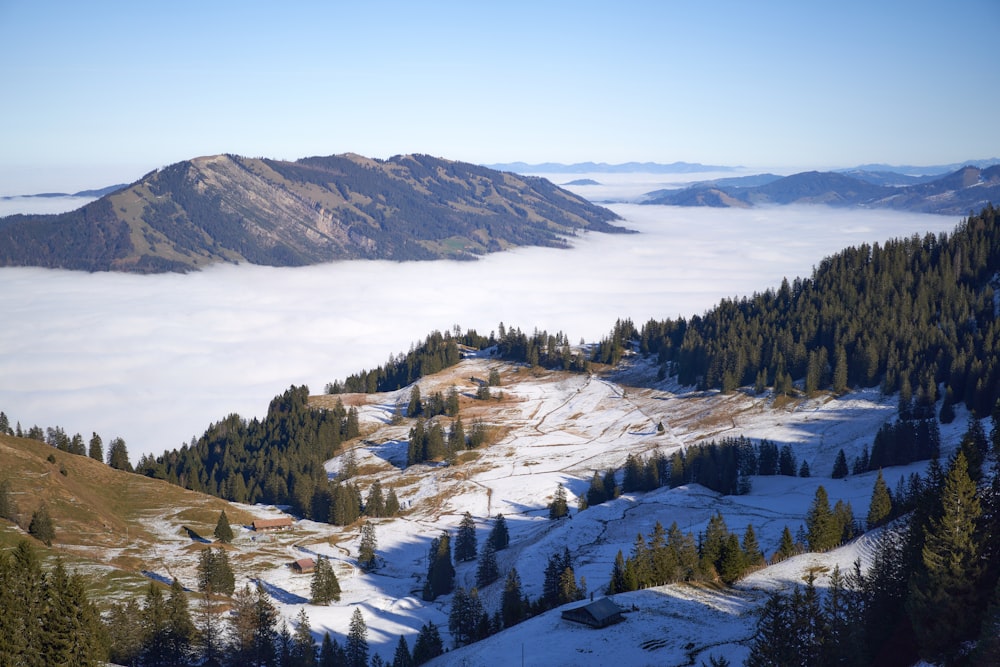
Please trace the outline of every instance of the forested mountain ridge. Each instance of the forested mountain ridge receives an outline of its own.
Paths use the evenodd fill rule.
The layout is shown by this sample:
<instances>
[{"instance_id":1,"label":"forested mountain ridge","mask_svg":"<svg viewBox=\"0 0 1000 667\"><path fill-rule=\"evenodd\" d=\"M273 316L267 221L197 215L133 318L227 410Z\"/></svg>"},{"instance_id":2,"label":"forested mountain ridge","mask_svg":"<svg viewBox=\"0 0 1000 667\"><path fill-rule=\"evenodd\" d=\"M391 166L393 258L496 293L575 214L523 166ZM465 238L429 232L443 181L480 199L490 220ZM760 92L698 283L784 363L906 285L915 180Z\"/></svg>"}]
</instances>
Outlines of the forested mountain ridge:
<instances>
[{"instance_id":1,"label":"forested mountain ridge","mask_svg":"<svg viewBox=\"0 0 1000 667\"><path fill-rule=\"evenodd\" d=\"M618 216L540 178L524 177L424 155L409 155L380 160L349 154L306 158L294 162L229 155L202 157L170 165L75 211L56 215L16 215L0 219L0 265L149 273L194 270L218 261L293 266L347 259L428 260L442 258L465 259L519 245L566 246L564 237L583 230L618 232L627 231L611 224Z\"/></svg>"},{"instance_id":2,"label":"forested mountain ridge","mask_svg":"<svg viewBox=\"0 0 1000 667\"><path fill-rule=\"evenodd\" d=\"M649 193L641 203L686 206L743 207L758 205L789 204L824 204L834 206L853 206L869 208L885 208L929 213L963 215L1000 200L1000 164L984 168L966 166L951 173L920 182L896 187L888 185L885 173L878 177L872 173L803 172L784 177L763 177L767 182L754 182L755 177L707 182L679 190L660 190Z\"/></svg>"},{"instance_id":3,"label":"forested mountain ridge","mask_svg":"<svg viewBox=\"0 0 1000 667\"><path fill-rule=\"evenodd\" d=\"M665 369L677 374L681 383L731 391L741 386L774 387L780 393L789 393L800 379L807 394L826 387L840 393L847 388L881 386L885 394L901 393L901 403L919 412L934 411L937 401L944 419L958 401L980 416L988 415L1000 395L1000 223L997 209L989 206L960 224L953 233L913 237L847 249L821 262L808 279L785 280L779 288L737 300L726 300L701 316L660 321L650 320L638 330L629 322L620 322L613 334L602 343L599 361L614 361L630 340L645 352L658 354Z\"/></svg>"}]
</instances>

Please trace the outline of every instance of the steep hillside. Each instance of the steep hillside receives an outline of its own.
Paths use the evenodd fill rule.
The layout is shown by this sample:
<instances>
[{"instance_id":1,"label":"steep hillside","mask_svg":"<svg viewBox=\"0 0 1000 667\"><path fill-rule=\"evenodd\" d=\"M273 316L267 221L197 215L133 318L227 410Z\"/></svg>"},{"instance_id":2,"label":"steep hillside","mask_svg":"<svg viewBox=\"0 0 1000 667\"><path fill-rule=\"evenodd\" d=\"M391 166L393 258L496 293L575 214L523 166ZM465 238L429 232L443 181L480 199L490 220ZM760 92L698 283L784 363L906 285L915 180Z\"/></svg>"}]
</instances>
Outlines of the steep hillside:
<instances>
[{"instance_id":1,"label":"steep hillside","mask_svg":"<svg viewBox=\"0 0 1000 667\"><path fill-rule=\"evenodd\" d=\"M409 155L380 160L348 155L307 158L293 162L222 155L199 158L167 166L74 212L45 216L11 216L0 220L0 265L142 272L187 271L218 261L293 266L348 259L423 260L441 258L464 259L518 245L565 246L563 237L585 230L609 232L627 231L610 224L618 216L546 181L422 155Z\"/></svg>"},{"instance_id":2,"label":"steep hillside","mask_svg":"<svg viewBox=\"0 0 1000 667\"><path fill-rule=\"evenodd\" d=\"M225 509L234 524L252 522L253 514L219 499L189 491L163 481L119 471L87 457L68 454L36 440L0 435L0 477L10 483L10 498L16 507L18 523L0 520L0 545L9 546L27 537L26 529L34 512L44 504L53 520L55 531L51 554L62 556L85 568L106 593L118 594L125 590L136 590L148 579L144 572L161 572L164 579L170 570L162 568L163 554L174 546L182 550L201 548L200 536L210 538L221 511ZM194 555L190 561L191 572L197 561ZM36 547L43 548L40 542L32 540Z\"/></svg>"}]
</instances>

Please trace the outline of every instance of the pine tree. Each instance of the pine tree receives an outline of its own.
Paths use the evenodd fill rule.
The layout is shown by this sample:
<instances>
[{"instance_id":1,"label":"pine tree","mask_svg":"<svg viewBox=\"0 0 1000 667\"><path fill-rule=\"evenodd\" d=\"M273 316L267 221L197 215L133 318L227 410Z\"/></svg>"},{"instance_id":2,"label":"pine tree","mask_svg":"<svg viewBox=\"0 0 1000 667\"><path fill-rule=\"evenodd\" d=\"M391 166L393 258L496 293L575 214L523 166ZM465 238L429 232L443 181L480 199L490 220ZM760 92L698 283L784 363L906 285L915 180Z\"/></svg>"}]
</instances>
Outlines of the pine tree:
<instances>
[{"instance_id":1,"label":"pine tree","mask_svg":"<svg viewBox=\"0 0 1000 667\"><path fill-rule=\"evenodd\" d=\"M762 608L749 656L744 664L748 667L770 667L798 665L796 649L791 640L792 636L788 629L793 625L793 615L788 602L781 593L773 593Z\"/></svg>"},{"instance_id":2,"label":"pine tree","mask_svg":"<svg viewBox=\"0 0 1000 667\"><path fill-rule=\"evenodd\" d=\"M479 561L477 565L476 582L477 588L483 588L497 580L499 577L499 571L496 559L495 552L492 542L487 540L480 554Z\"/></svg>"},{"instance_id":3,"label":"pine tree","mask_svg":"<svg viewBox=\"0 0 1000 667\"><path fill-rule=\"evenodd\" d=\"M377 518L385 516L389 516L386 511L385 504L383 497L381 483L377 480L375 480L369 490L369 493L364 505L364 510L366 515Z\"/></svg>"},{"instance_id":4,"label":"pine tree","mask_svg":"<svg viewBox=\"0 0 1000 667\"><path fill-rule=\"evenodd\" d=\"M308 616L303 607L299 613L296 622L296 628L292 638L290 656L291 667L317 667L317 656L315 644L312 637L312 632Z\"/></svg>"},{"instance_id":5,"label":"pine tree","mask_svg":"<svg viewBox=\"0 0 1000 667\"><path fill-rule=\"evenodd\" d=\"M611 595L632 590L629 585L626 575L626 564L621 550L619 550L616 555L610 580L607 590L607 594Z\"/></svg>"},{"instance_id":6,"label":"pine tree","mask_svg":"<svg viewBox=\"0 0 1000 667\"><path fill-rule=\"evenodd\" d=\"M324 556L318 556L312 578L310 592L312 604L321 605L327 605L333 601L340 601L341 591L338 579L328 558Z\"/></svg>"},{"instance_id":7,"label":"pine tree","mask_svg":"<svg viewBox=\"0 0 1000 667\"><path fill-rule=\"evenodd\" d=\"M455 572L451 556L450 537L446 531L438 538L434 538L431 543L428 561L428 571L424 594L424 599L429 601L434 600L437 596L447 594L453 591Z\"/></svg>"},{"instance_id":8,"label":"pine tree","mask_svg":"<svg viewBox=\"0 0 1000 667\"><path fill-rule=\"evenodd\" d=\"M222 548L215 549L209 547L201 551L199 556L198 573L198 590L215 594L232 595L235 589L235 578L229 563L227 552Z\"/></svg>"},{"instance_id":9,"label":"pine tree","mask_svg":"<svg viewBox=\"0 0 1000 667\"><path fill-rule=\"evenodd\" d=\"M88 452L88 456L93 459L102 462L104 461L103 442L99 435L94 431L89 442Z\"/></svg>"},{"instance_id":10,"label":"pine tree","mask_svg":"<svg viewBox=\"0 0 1000 667\"><path fill-rule=\"evenodd\" d=\"M422 626L414 646L413 653L413 661L415 665L420 665L425 663L434 658L443 654L443 643L436 625L428 622Z\"/></svg>"},{"instance_id":11,"label":"pine tree","mask_svg":"<svg viewBox=\"0 0 1000 667\"><path fill-rule=\"evenodd\" d=\"M150 582L147 587L140 619L143 637L142 646L142 664L157 667L169 665L171 657L169 648L167 611L160 586L154 582Z\"/></svg>"},{"instance_id":12,"label":"pine tree","mask_svg":"<svg viewBox=\"0 0 1000 667\"><path fill-rule=\"evenodd\" d=\"M891 496L880 469L874 485L866 522L868 530L881 526L891 518L893 509Z\"/></svg>"},{"instance_id":13,"label":"pine tree","mask_svg":"<svg viewBox=\"0 0 1000 667\"><path fill-rule=\"evenodd\" d=\"M455 560L458 562L464 562L475 560L477 551L476 529L475 522L471 514L466 510L459 525L454 553Z\"/></svg>"},{"instance_id":14,"label":"pine tree","mask_svg":"<svg viewBox=\"0 0 1000 667\"><path fill-rule=\"evenodd\" d=\"M565 488L561 482L557 486L553 499L548 506L549 512L549 519L559 519L568 515L568 508L566 492Z\"/></svg>"},{"instance_id":15,"label":"pine tree","mask_svg":"<svg viewBox=\"0 0 1000 667\"><path fill-rule=\"evenodd\" d=\"M174 579L171 586L170 594L166 602L166 643L168 654L182 664L188 663L193 654L193 647L196 631L190 616L188 602L185 591L178 580Z\"/></svg>"},{"instance_id":16,"label":"pine tree","mask_svg":"<svg viewBox=\"0 0 1000 667\"><path fill-rule=\"evenodd\" d=\"M498 514L495 520L488 539L493 545L495 551L499 551L505 549L509 544L509 535L506 520L502 514Z\"/></svg>"},{"instance_id":17,"label":"pine tree","mask_svg":"<svg viewBox=\"0 0 1000 667\"><path fill-rule=\"evenodd\" d=\"M414 665L413 658L406 640L405 636L400 635L393 657L391 667L413 667Z\"/></svg>"},{"instance_id":18,"label":"pine tree","mask_svg":"<svg viewBox=\"0 0 1000 667\"><path fill-rule=\"evenodd\" d=\"M798 554L798 549L787 524L783 530L778 548L772 559L771 563L776 563Z\"/></svg>"},{"instance_id":19,"label":"pine tree","mask_svg":"<svg viewBox=\"0 0 1000 667\"><path fill-rule=\"evenodd\" d=\"M214 531L214 537L219 541L225 544L229 544L234 539L234 535L227 517L225 510L223 510L220 515Z\"/></svg>"},{"instance_id":20,"label":"pine tree","mask_svg":"<svg viewBox=\"0 0 1000 667\"><path fill-rule=\"evenodd\" d=\"M841 479L848 476L849 472L846 456L843 449L840 449L837 455L831 476L835 479Z\"/></svg>"},{"instance_id":21,"label":"pine tree","mask_svg":"<svg viewBox=\"0 0 1000 667\"><path fill-rule=\"evenodd\" d=\"M367 626L363 618L360 608L355 607L351 619L345 645L346 663L347 667L368 667L368 658L369 648L367 638Z\"/></svg>"},{"instance_id":22,"label":"pine tree","mask_svg":"<svg viewBox=\"0 0 1000 667\"><path fill-rule=\"evenodd\" d=\"M504 628L509 628L525 619L526 612L523 602L520 578L516 568L512 568L507 574L501 599L501 617Z\"/></svg>"},{"instance_id":23,"label":"pine tree","mask_svg":"<svg viewBox=\"0 0 1000 667\"><path fill-rule=\"evenodd\" d=\"M32 515L28 529L28 533L48 546L52 547L52 543L55 538L55 532L54 523L48 510L47 506L43 503Z\"/></svg>"},{"instance_id":24,"label":"pine tree","mask_svg":"<svg viewBox=\"0 0 1000 667\"><path fill-rule=\"evenodd\" d=\"M395 516L399 512L400 508L398 497L394 489L390 488L386 496L384 508L384 516L389 517Z\"/></svg>"},{"instance_id":25,"label":"pine tree","mask_svg":"<svg viewBox=\"0 0 1000 667\"><path fill-rule=\"evenodd\" d=\"M754 530L752 525L748 523L747 527L744 534L741 547L744 553L746 565L749 567L757 567L765 564L765 559L760 547Z\"/></svg>"},{"instance_id":26,"label":"pine tree","mask_svg":"<svg viewBox=\"0 0 1000 667\"><path fill-rule=\"evenodd\" d=\"M122 438L116 437L110 443L107 455L109 460L107 462L110 467L121 470L132 472L133 468L129 461L127 449L125 442Z\"/></svg>"},{"instance_id":27,"label":"pine tree","mask_svg":"<svg viewBox=\"0 0 1000 667\"><path fill-rule=\"evenodd\" d=\"M841 536L836 528L825 487L821 485L817 489L813 502L806 516L807 539L810 550L817 552L829 550L838 544Z\"/></svg>"},{"instance_id":28,"label":"pine tree","mask_svg":"<svg viewBox=\"0 0 1000 667\"><path fill-rule=\"evenodd\" d=\"M377 544L374 526L370 522L366 521L362 526L358 560L361 567L369 571L375 569L377 562L377 558L376 554Z\"/></svg>"},{"instance_id":29,"label":"pine tree","mask_svg":"<svg viewBox=\"0 0 1000 667\"><path fill-rule=\"evenodd\" d=\"M953 659L953 653L961 641L975 638L984 600L979 585L980 563L979 556L981 549L975 538L976 523L982 513L974 482L970 477L964 451L960 450L946 475L940 496L940 509L936 516L932 516L925 530L925 538L921 556L923 568L911 581L907 605L923 657L930 660Z\"/></svg>"},{"instance_id":30,"label":"pine tree","mask_svg":"<svg viewBox=\"0 0 1000 667\"><path fill-rule=\"evenodd\" d=\"M406 413L406 416L412 418L420 416L423 412L424 408L421 399L421 395L419 385L414 384L410 394L410 398Z\"/></svg>"}]
</instances>

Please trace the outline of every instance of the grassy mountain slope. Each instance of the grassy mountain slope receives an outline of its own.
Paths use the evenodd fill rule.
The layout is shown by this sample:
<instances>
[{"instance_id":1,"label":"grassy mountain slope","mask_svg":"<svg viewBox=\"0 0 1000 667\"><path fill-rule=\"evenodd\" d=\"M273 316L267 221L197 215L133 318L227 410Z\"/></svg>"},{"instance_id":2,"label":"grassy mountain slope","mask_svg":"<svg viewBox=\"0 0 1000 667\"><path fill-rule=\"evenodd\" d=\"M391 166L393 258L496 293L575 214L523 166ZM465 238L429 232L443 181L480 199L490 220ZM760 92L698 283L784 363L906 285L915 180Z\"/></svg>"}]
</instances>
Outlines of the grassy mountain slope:
<instances>
[{"instance_id":1,"label":"grassy mountain slope","mask_svg":"<svg viewBox=\"0 0 1000 667\"><path fill-rule=\"evenodd\" d=\"M220 513L224 508L233 525L253 521L250 512L219 499L189 491L163 481L119 471L87 457L68 454L39 441L0 435L0 474L10 482L12 498L17 508L18 524L0 520L0 548L8 547L28 537L25 531L34 512L44 503L53 519L56 535L48 555L58 555L86 569L107 595L140 588L148 579L142 575L143 571L159 572L168 577L161 556L171 543L182 549L194 552L204 544L193 535L211 538ZM191 555L191 567L197 563L197 555ZM39 542L31 540L37 548L46 548ZM56 462L47 460L51 454Z\"/></svg>"},{"instance_id":2,"label":"grassy mountain slope","mask_svg":"<svg viewBox=\"0 0 1000 667\"><path fill-rule=\"evenodd\" d=\"M626 231L609 223L618 216L546 181L422 155L406 155L380 161L349 154L289 162L224 155L204 157L169 165L74 212L44 216L10 216L0 220L0 265L142 272L187 271L218 261L293 266L347 259L424 260L442 258L464 259L518 245L565 246L563 237L584 230L615 232Z\"/></svg>"}]
</instances>

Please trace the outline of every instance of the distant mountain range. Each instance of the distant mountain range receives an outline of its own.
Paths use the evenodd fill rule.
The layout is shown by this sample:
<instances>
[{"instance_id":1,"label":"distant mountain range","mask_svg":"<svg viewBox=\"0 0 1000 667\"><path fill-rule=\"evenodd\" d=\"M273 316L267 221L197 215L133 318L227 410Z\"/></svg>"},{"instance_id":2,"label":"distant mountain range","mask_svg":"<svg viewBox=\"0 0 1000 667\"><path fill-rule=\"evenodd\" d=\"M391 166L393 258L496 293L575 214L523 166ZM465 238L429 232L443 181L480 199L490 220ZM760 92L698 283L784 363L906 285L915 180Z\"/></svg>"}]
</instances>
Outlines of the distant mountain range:
<instances>
[{"instance_id":1,"label":"distant mountain range","mask_svg":"<svg viewBox=\"0 0 1000 667\"><path fill-rule=\"evenodd\" d=\"M628 232L610 223L619 216L541 178L518 176L475 165L420 155L405 155L381 161L347 153L339 156L305 158L294 162L220 155L187 160L152 172L129 186L111 186L99 199L75 211L56 215L17 215L0 218L0 266L35 266L93 271L113 270L145 273L194 270L219 261L289 266L353 259L427 260L441 258L472 259L479 255L519 245L566 246L565 236L581 231Z\"/></svg>"},{"instance_id":2,"label":"distant mountain range","mask_svg":"<svg viewBox=\"0 0 1000 667\"><path fill-rule=\"evenodd\" d=\"M757 205L801 203L851 207L882 208L948 215L964 215L991 202L1000 202L1000 164L981 169L975 166L966 166L943 176L917 177L891 172L856 170L845 172L804 172L785 177L768 174L708 181L678 190L659 190L648 193L640 203L683 206L748 207Z\"/></svg>"},{"instance_id":3,"label":"distant mountain range","mask_svg":"<svg viewBox=\"0 0 1000 667\"><path fill-rule=\"evenodd\" d=\"M6 196L0 197L3 200L8 200L20 198L50 198L73 197L87 198L85 197L97 198L127 187L127 184L117 184L97 189L85 190L73 193L65 193L59 192L24 195Z\"/></svg>"},{"instance_id":4,"label":"distant mountain range","mask_svg":"<svg viewBox=\"0 0 1000 667\"><path fill-rule=\"evenodd\" d=\"M566 173L576 174L587 173L674 173L727 172L739 170L740 167L709 165L697 163L677 162L666 164L650 162L631 162L616 164L585 162L569 164L547 162L532 164L520 162L485 165L489 168L501 171L519 173L541 173L545 174Z\"/></svg>"}]
</instances>

